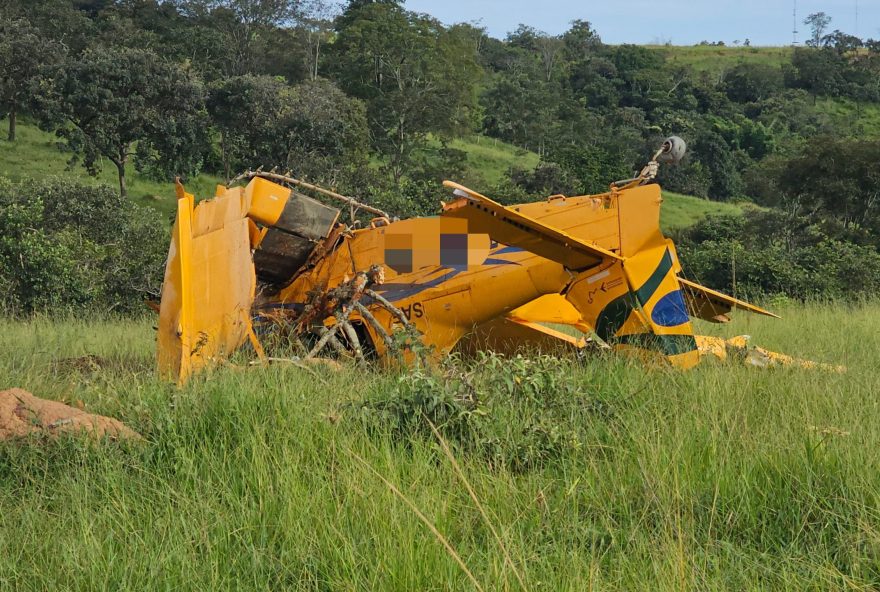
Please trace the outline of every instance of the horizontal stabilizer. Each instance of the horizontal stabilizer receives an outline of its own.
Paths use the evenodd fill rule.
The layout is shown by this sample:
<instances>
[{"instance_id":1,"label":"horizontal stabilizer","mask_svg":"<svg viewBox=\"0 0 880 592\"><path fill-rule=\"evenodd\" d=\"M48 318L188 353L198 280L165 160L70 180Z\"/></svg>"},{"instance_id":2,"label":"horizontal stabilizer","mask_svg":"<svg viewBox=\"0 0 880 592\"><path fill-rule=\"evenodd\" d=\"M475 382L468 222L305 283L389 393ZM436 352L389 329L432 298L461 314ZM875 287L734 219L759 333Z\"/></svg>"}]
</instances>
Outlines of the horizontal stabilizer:
<instances>
[{"instance_id":1,"label":"horizontal stabilizer","mask_svg":"<svg viewBox=\"0 0 880 592\"><path fill-rule=\"evenodd\" d=\"M500 316L477 327L462 338L456 346L455 350L468 356L487 349L499 353L511 355L530 349L546 351L558 351L564 349L579 350L590 344L584 336L575 337L536 323Z\"/></svg>"},{"instance_id":2,"label":"horizontal stabilizer","mask_svg":"<svg viewBox=\"0 0 880 592\"><path fill-rule=\"evenodd\" d=\"M521 248L540 256L564 265L567 269L578 270L587 269L609 259L620 260L621 256L535 220L456 183L444 180L444 186L454 189L458 200L444 206L442 216L462 218L468 220L468 228L470 233L484 233L502 244Z\"/></svg>"},{"instance_id":3,"label":"horizontal stabilizer","mask_svg":"<svg viewBox=\"0 0 880 592\"><path fill-rule=\"evenodd\" d=\"M682 285L688 310L690 316L714 322L727 322L725 315L734 308L758 314L776 318L781 318L777 315L747 302L732 297L680 277L677 281Z\"/></svg>"}]
</instances>

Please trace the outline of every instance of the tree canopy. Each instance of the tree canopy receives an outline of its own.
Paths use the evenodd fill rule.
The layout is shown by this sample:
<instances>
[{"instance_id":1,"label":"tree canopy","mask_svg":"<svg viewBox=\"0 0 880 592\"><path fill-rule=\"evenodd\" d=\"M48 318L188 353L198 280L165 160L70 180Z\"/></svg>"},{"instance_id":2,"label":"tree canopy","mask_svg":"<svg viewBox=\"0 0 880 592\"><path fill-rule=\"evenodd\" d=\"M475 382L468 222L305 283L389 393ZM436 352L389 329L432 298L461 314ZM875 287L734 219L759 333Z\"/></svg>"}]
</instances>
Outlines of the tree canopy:
<instances>
[{"instance_id":1,"label":"tree canopy","mask_svg":"<svg viewBox=\"0 0 880 592\"><path fill-rule=\"evenodd\" d=\"M100 167L99 157L103 156L117 167L121 195L126 195L125 168L131 157L136 156L138 167L155 171L164 176L196 174L199 170L208 144L203 84L182 66L167 62L151 51L134 49L99 49L88 50L62 64L54 74L43 102L44 125L55 129L75 154L82 156L84 166L92 172Z\"/></svg>"}]
</instances>

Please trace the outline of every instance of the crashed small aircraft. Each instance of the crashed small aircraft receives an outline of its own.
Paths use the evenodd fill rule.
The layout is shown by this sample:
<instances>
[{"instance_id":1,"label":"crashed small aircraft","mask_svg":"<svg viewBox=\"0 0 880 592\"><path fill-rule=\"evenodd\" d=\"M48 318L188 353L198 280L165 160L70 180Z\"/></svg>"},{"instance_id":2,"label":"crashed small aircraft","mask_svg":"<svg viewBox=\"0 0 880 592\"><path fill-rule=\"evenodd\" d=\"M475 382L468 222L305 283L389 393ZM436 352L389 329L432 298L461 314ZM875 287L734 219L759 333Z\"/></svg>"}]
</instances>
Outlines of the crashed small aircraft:
<instances>
[{"instance_id":1,"label":"crashed small aircraft","mask_svg":"<svg viewBox=\"0 0 880 592\"><path fill-rule=\"evenodd\" d=\"M305 359L328 351L362 360L411 361L417 355L436 358L453 351L542 349L606 347L685 368L695 366L703 355L725 359L731 352L757 354L761 364L799 362L789 357L748 347L743 337L728 341L694 334L691 318L726 323L733 308L774 317L769 311L684 279L674 245L660 230L661 189L653 181L661 163L676 163L685 152L684 141L671 136L636 177L612 183L607 193L572 197L557 195L536 202L505 206L463 186L446 181L454 199L441 205L440 216L397 220L375 208L281 174L246 172L247 186L217 187L215 198L198 203L177 184L178 206L159 308L158 363L161 374L181 383L194 373L250 343L257 355L264 357L262 341L272 330L297 343ZM315 191L343 201L350 208L351 224L339 222L340 211L303 194L298 189ZM356 210L377 215L362 229L355 221ZM570 325L580 338L552 327Z\"/></svg>"}]
</instances>

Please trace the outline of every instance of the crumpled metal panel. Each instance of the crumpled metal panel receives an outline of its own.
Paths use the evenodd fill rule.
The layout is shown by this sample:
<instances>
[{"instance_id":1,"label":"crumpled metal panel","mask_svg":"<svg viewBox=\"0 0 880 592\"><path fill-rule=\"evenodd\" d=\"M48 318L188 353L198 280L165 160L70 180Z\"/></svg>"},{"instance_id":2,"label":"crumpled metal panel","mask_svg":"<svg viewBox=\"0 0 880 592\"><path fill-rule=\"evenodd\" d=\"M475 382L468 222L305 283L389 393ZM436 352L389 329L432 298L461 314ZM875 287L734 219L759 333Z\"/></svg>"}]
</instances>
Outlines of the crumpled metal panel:
<instances>
[{"instance_id":1,"label":"crumpled metal panel","mask_svg":"<svg viewBox=\"0 0 880 592\"><path fill-rule=\"evenodd\" d=\"M250 330L250 313L254 298L256 281L251 255L246 201L239 188L228 190L222 195L194 206L192 194L187 194L178 185L178 210L168 257L162 292L157 340L157 364L161 376L183 383L193 373L216 359L228 356L245 342Z\"/></svg>"},{"instance_id":2,"label":"crumpled metal panel","mask_svg":"<svg viewBox=\"0 0 880 592\"><path fill-rule=\"evenodd\" d=\"M329 235L339 215L339 210L325 205L318 201L294 192L287 201L277 221L269 228L254 254L253 258L257 275L261 281L276 284L284 284L291 280L306 262L318 243Z\"/></svg>"}]
</instances>

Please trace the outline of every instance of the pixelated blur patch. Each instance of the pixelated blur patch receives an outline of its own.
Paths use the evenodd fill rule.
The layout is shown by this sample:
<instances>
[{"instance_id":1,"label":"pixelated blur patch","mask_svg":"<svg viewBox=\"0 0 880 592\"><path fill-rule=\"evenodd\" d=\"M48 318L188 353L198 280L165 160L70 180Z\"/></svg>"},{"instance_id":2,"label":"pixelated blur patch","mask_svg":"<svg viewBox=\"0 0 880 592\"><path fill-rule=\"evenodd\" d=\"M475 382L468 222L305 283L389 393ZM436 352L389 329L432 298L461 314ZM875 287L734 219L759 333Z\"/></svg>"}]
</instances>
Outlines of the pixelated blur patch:
<instances>
[{"instance_id":1,"label":"pixelated blur patch","mask_svg":"<svg viewBox=\"0 0 880 592\"><path fill-rule=\"evenodd\" d=\"M425 218L406 220L394 223L386 227L384 233L384 258L386 266L398 273L409 273L423 268L440 266L458 269L465 269L482 265L488 256L490 248L490 240L487 234L468 234L466 219L442 218Z\"/></svg>"},{"instance_id":2,"label":"pixelated blur patch","mask_svg":"<svg viewBox=\"0 0 880 592\"><path fill-rule=\"evenodd\" d=\"M413 271L413 253L411 249L404 250L398 249L385 249L385 262L388 267L401 274L405 273L409 273Z\"/></svg>"},{"instance_id":3,"label":"pixelated blur patch","mask_svg":"<svg viewBox=\"0 0 880 592\"><path fill-rule=\"evenodd\" d=\"M397 273L409 273L413 271L413 236L409 233L392 233L385 236L385 247L384 252L385 264Z\"/></svg>"},{"instance_id":4,"label":"pixelated blur patch","mask_svg":"<svg viewBox=\"0 0 880 592\"><path fill-rule=\"evenodd\" d=\"M468 241L469 235L465 234L440 234L440 264L443 266L461 268L468 266Z\"/></svg>"}]
</instances>

